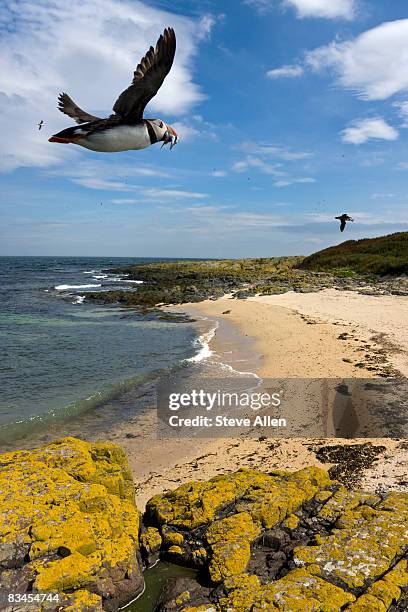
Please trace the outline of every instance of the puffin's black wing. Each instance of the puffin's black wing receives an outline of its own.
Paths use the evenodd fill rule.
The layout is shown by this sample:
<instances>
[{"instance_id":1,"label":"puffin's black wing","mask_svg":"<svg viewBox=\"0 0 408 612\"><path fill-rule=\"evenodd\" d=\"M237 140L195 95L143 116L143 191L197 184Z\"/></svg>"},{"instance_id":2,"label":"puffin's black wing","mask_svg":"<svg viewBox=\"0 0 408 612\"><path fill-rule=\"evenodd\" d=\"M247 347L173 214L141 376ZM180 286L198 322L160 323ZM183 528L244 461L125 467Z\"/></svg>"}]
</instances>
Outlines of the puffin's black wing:
<instances>
[{"instance_id":1,"label":"puffin's black wing","mask_svg":"<svg viewBox=\"0 0 408 612\"><path fill-rule=\"evenodd\" d=\"M92 115L83 110L75 104L75 102L65 93L61 93L58 98L58 107L60 111L72 118L79 124L100 120L100 118Z\"/></svg>"},{"instance_id":2,"label":"puffin's black wing","mask_svg":"<svg viewBox=\"0 0 408 612\"><path fill-rule=\"evenodd\" d=\"M127 89L122 92L113 107L114 112L121 117L121 122L131 124L142 122L144 109L148 103L157 93L166 77L170 71L174 60L176 49L176 37L173 28L166 28L157 43L155 49L151 47L136 69L132 83Z\"/></svg>"},{"instance_id":3,"label":"puffin's black wing","mask_svg":"<svg viewBox=\"0 0 408 612\"><path fill-rule=\"evenodd\" d=\"M340 227L340 231L343 232L346 226L346 222L343 218L341 221Z\"/></svg>"}]
</instances>

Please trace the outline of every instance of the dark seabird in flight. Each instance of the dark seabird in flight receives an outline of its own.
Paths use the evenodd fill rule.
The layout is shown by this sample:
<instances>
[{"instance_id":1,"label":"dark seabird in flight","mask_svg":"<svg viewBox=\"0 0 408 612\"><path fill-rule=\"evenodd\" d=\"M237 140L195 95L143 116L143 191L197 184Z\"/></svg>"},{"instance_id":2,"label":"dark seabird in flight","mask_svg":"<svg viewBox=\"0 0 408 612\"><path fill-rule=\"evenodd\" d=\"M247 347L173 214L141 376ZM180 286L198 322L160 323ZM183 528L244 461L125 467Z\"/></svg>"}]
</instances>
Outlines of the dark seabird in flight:
<instances>
[{"instance_id":1,"label":"dark seabird in flight","mask_svg":"<svg viewBox=\"0 0 408 612\"><path fill-rule=\"evenodd\" d=\"M340 216L335 217L335 219L340 220L340 231L343 232L346 226L346 223L349 222L353 222L354 220L347 214L345 213Z\"/></svg>"},{"instance_id":2,"label":"dark seabird in flight","mask_svg":"<svg viewBox=\"0 0 408 612\"><path fill-rule=\"evenodd\" d=\"M105 119L94 116L79 108L65 92L59 95L59 110L75 120L81 126L68 128L52 136L48 141L62 143L73 143L91 150L101 152L113 152L144 149L158 142L169 144L171 149L178 142L178 136L176 131L162 120L158 119L148 119L143 117L145 107L157 93L172 67L176 50L176 37L173 28L166 28L158 40L155 48L151 47L135 70L133 80L130 86L120 94L113 107L114 114Z\"/></svg>"},{"instance_id":3,"label":"dark seabird in flight","mask_svg":"<svg viewBox=\"0 0 408 612\"><path fill-rule=\"evenodd\" d=\"M38 124L38 128L40 131L42 127L44 123L44 122L42 119Z\"/></svg>"}]
</instances>

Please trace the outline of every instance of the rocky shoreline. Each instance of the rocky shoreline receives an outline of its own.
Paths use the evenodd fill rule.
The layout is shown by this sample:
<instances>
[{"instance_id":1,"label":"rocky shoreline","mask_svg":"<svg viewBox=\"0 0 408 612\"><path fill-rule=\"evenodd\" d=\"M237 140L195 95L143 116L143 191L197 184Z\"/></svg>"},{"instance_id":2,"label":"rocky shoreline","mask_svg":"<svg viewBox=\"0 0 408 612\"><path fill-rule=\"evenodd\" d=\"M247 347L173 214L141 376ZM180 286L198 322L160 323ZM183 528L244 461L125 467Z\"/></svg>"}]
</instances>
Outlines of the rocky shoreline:
<instances>
[{"instance_id":1,"label":"rocky shoreline","mask_svg":"<svg viewBox=\"0 0 408 612\"><path fill-rule=\"evenodd\" d=\"M169 580L156 606L157 612L225 612L253 612L263 610L317 610L390 611L406 610L408 582L407 555L408 494L397 492L366 493L343 486L323 469L311 467L292 472L279 470L267 473L247 468L214 477L206 481L189 482L150 499L142 516L136 508L132 480L125 455L120 447L110 443L91 444L72 438L65 439L31 451L19 451L0 455L0 495L2 514L0 525L0 609L5 610L73 610L84 611L116 610L142 592L144 583L142 569L161 559L197 569L197 579L180 577ZM8 603L9 592L31 597L31 603ZM58 601L36 603L35 596L44 592L58 596Z\"/></svg>"},{"instance_id":2,"label":"rocky shoreline","mask_svg":"<svg viewBox=\"0 0 408 612\"><path fill-rule=\"evenodd\" d=\"M330 288L347 291L354 291L366 295L391 295L408 296L408 277L404 275L399 277L389 276L382 277L371 274L358 274L351 271L317 272L299 269L302 257L279 258L207 261L187 261L138 264L123 268L113 269L107 271L124 275L130 280L142 282L135 289L86 293L87 300L105 304L119 304L123 306L134 307L144 311L150 310L162 305L200 302L209 299L216 299L228 294L237 299L244 299L258 295L266 296L283 294L292 291L300 293L311 293Z\"/></svg>"}]
</instances>

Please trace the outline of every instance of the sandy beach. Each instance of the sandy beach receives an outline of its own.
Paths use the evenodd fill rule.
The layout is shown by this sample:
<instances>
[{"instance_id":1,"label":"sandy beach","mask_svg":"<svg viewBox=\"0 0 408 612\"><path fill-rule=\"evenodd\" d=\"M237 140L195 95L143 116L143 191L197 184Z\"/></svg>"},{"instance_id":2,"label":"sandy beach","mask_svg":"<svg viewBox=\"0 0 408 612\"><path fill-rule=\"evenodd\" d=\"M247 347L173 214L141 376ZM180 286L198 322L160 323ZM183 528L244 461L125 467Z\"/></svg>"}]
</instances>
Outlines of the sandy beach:
<instances>
[{"instance_id":1,"label":"sandy beach","mask_svg":"<svg viewBox=\"0 0 408 612\"><path fill-rule=\"evenodd\" d=\"M290 293L271 297L256 297L245 301L233 300L226 296L218 300L179 306L170 309L218 322L218 326L209 347L213 354L208 359L221 361L240 371L255 371L261 377L372 379L391 373L407 376L408 368L408 331L404 325L408 309L408 298L359 295L355 293L328 290L311 294ZM266 471L277 469L299 469L308 465L320 465L329 468L335 463L323 461L319 449L339 445L345 449L343 461L347 470L347 455L351 446L360 445L364 452L369 448L374 449L371 460L363 459L355 469L359 474L359 485L370 490L385 488L407 489L408 444L402 439L391 439L380 436L348 439L328 435L317 437L294 436L287 439L276 439L262 436L249 438L209 439L204 438L159 440L156 435L156 412L152 411L136 418L133 423L121 425L112 432L112 439L124 446L128 454L134 476L137 500L140 507L154 494L190 480L206 479L219 473L249 466Z\"/></svg>"}]
</instances>

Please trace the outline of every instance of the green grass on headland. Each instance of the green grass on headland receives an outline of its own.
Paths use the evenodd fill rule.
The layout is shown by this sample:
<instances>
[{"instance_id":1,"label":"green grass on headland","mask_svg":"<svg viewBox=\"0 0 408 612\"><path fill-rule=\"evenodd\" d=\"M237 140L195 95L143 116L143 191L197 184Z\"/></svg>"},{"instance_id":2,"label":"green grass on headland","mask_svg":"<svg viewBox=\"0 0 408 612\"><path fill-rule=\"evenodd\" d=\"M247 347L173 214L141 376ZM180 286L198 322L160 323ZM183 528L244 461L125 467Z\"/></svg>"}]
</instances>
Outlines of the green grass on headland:
<instances>
[{"instance_id":1,"label":"green grass on headland","mask_svg":"<svg viewBox=\"0 0 408 612\"><path fill-rule=\"evenodd\" d=\"M304 270L333 272L343 276L353 276L353 273L366 274L372 274L380 276L391 275L399 275L408 273L408 232L402 232L376 238L347 241L337 246L329 247L306 258L299 264L299 268Z\"/></svg>"}]
</instances>

